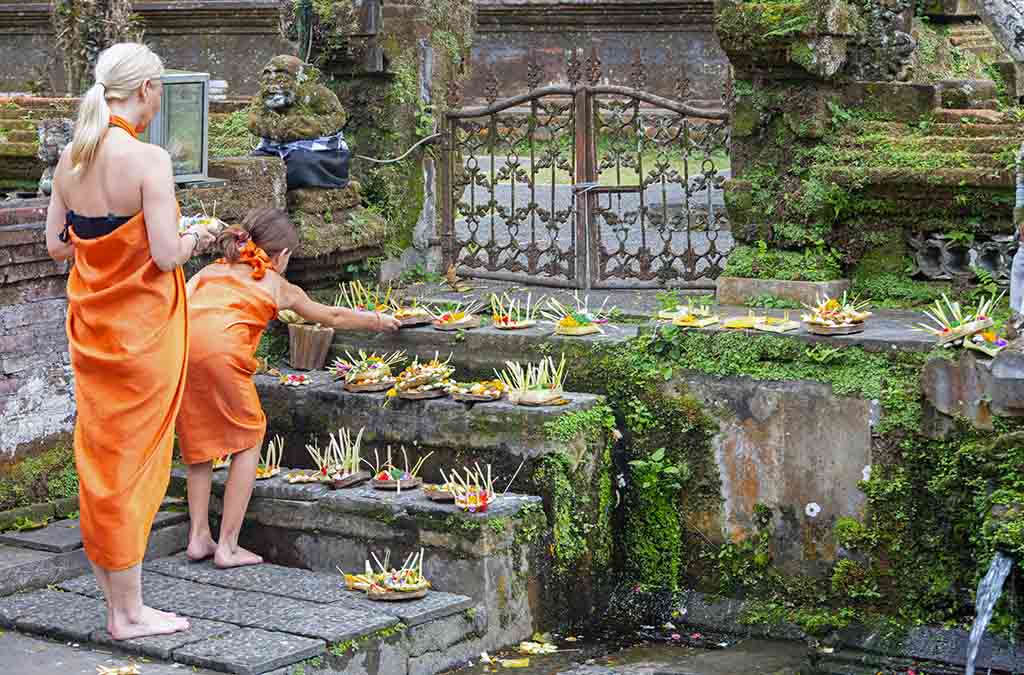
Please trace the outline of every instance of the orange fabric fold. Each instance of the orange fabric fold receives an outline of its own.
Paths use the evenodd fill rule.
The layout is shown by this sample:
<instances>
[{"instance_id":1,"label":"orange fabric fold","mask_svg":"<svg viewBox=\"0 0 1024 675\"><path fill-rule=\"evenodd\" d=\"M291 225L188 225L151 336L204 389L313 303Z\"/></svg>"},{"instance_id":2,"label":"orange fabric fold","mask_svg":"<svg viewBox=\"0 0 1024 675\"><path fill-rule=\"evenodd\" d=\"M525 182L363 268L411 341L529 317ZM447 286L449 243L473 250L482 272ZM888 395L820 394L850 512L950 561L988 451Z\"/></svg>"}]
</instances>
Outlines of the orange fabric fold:
<instances>
[{"instance_id":1,"label":"orange fabric fold","mask_svg":"<svg viewBox=\"0 0 1024 675\"><path fill-rule=\"evenodd\" d=\"M275 300L254 280L242 279L232 273L232 266L217 265L205 268L189 298L189 318L191 335L186 392L177 423L179 446L186 464L202 463L261 444L266 430L266 419L252 378L259 366L255 353L264 330L277 311Z\"/></svg>"},{"instance_id":2,"label":"orange fabric fold","mask_svg":"<svg viewBox=\"0 0 1024 675\"><path fill-rule=\"evenodd\" d=\"M84 549L89 559L107 570L123 570L142 562L153 520L169 484L175 421L184 393L188 342L185 281L181 269L169 273L160 270L151 258L144 215L140 213L107 235L93 239L79 239L71 229L75 257L67 285L68 305L67 330L76 391L77 417L74 440L76 464L80 482L80 520Z\"/></svg>"},{"instance_id":3,"label":"orange fabric fold","mask_svg":"<svg viewBox=\"0 0 1024 675\"><path fill-rule=\"evenodd\" d=\"M121 117L116 115L111 115L109 123L111 126L115 126L122 129L130 134L135 138L137 138L140 132L131 126L131 125L128 121Z\"/></svg>"},{"instance_id":4,"label":"orange fabric fold","mask_svg":"<svg viewBox=\"0 0 1024 675\"><path fill-rule=\"evenodd\" d=\"M266 252L261 248L256 246L252 240L248 240L239 250L239 263L248 265L253 268L252 278L256 280L260 280L265 277L266 271L275 269L272 261ZM228 259L221 258L216 261L219 264L229 264Z\"/></svg>"}]
</instances>

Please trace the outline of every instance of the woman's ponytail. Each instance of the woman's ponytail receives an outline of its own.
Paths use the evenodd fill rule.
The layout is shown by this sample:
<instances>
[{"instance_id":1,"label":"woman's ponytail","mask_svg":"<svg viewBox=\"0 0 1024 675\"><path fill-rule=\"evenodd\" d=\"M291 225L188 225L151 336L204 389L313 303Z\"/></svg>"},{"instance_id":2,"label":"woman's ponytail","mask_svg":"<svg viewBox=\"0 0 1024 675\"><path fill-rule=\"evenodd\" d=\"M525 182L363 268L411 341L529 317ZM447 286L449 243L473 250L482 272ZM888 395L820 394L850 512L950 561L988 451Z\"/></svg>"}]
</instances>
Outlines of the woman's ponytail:
<instances>
[{"instance_id":1,"label":"woman's ponytail","mask_svg":"<svg viewBox=\"0 0 1024 675\"><path fill-rule=\"evenodd\" d=\"M81 101L73 139L70 158L72 174L87 170L92 163L100 143L108 128L110 116L110 110L106 101L106 86L102 83L97 81L86 93Z\"/></svg>"},{"instance_id":2,"label":"woman's ponytail","mask_svg":"<svg viewBox=\"0 0 1024 675\"><path fill-rule=\"evenodd\" d=\"M159 57L144 45L135 43L118 43L99 54L95 71L95 83L82 98L70 154L72 174L86 173L95 158L99 146L108 129L111 113L108 102L114 100L127 100L138 92L147 80L152 81L157 80L163 75L163 64Z\"/></svg>"},{"instance_id":3,"label":"woman's ponytail","mask_svg":"<svg viewBox=\"0 0 1024 675\"><path fill-rule=\"evenodd\" d=\"M228 263L236 263L240 258L240 250L250 238L250 232L242 226L235 225L225 228L217 237L215 241L215 248Z\"/></svg>"}]
</instances>

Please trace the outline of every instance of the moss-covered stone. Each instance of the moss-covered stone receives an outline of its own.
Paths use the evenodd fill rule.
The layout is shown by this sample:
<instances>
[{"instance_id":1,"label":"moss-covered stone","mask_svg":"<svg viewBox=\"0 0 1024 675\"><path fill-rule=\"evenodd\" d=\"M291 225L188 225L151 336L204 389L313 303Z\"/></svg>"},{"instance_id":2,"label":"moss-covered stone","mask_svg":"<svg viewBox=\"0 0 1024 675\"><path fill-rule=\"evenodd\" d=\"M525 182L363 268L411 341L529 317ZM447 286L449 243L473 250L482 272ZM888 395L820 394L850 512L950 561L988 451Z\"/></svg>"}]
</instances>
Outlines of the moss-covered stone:
<instances>
[{"instance_id":1,"label":"moss-covered stone","mask_svg":"<svg viewBox=\"0 0 1024 675\"><path fill-rule=\"evenodd\" d=\"M78 492L77 474L74 463L73 449L70 443L60 443L45 451L27 456L9 465L0 468L0 511L77 496Z\"/></svg>"}]
</instances>

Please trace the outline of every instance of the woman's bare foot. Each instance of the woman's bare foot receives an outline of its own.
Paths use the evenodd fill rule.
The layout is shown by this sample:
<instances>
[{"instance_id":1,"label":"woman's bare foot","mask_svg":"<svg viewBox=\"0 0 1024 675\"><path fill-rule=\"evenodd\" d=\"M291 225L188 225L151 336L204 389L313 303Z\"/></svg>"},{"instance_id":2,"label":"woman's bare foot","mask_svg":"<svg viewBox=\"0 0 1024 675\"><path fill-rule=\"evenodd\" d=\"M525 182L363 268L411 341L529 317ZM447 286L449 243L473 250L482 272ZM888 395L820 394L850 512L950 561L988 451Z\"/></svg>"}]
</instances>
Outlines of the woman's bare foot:
<instances>
[{"instance_id":1,"label":"woman's bare foot","mask_svg":"<svg viewBox=\"0 0 1024 675\"><path fill-rule=\"evenodd\" d=\"M262 557L237 545L233 551L226 547L222 547L218 546L214 558L214 565L219 568L229 568L250 565L262 564L263 560Z\"/></svg>"},{"instance_id":2,"label":"woman's bare foot","mask_svg":"<svg viewBox=\"0 0 1024 675\"><path fill-rule=\"evenodd\" d=\"M208 533L197 537L191 537L186 551L186 555L191 561L196 562L204 560L214 555L217 550L217 545L210 534Z\"/></svg>"},{"instance_id":3,"label":"woman's bare foot","mask_svg":"<svg viewBox=\"0 0 1024 675\"><path fill-rule=\"evenodd\" d=\"M109 622L109 631L114 640L124 640L155 635L165 635L188 630L190 625L187 619L171 615L144 606L134 617L125 612L113 612Z\"/></svg>"}]
</instances>

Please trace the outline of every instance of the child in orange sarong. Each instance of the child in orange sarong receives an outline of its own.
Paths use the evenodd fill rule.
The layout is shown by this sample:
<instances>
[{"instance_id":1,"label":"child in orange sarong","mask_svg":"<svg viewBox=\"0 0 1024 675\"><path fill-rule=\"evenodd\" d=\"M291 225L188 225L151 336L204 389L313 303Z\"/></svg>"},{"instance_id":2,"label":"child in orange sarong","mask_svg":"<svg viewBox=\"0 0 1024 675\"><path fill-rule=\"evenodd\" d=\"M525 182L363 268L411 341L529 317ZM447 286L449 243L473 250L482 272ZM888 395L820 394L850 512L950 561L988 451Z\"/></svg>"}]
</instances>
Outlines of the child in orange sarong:
<instances>
[{"instance_id":1,"label":"child in orange sarong","mask_svg":"<svg viewBox=\"0 0 1024 675\"><path fill-rule=\"evenodd\" d=\"M311 300L302 289L286 281L283 275L299 237L284 212L272 209L250 211L241 226L228 227L217 239L216 248L225 257L199 271L187 284L190 344L185 392L177 423L178 442L187 468L188 500L191 525L187 555L195 561L213 556L216 567L230 567L261 563L261 557L238 546L238 537L255 479L260 450L267 423L252 377L258 366L254 355L262 333L278 311L288 309L310 321L334 328L395 331L400 324L391 316L322 305ZM225 492L219 540L214 543L208 521L213 460L226 455L232 456Z\"/></svg>"}]
</instances>

